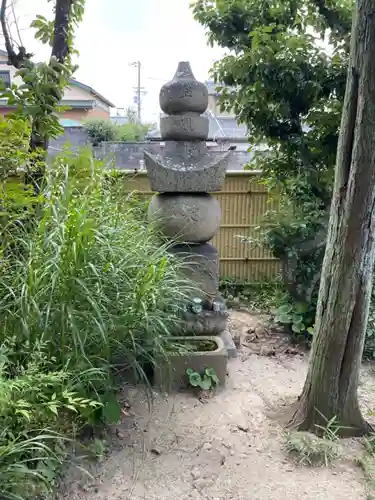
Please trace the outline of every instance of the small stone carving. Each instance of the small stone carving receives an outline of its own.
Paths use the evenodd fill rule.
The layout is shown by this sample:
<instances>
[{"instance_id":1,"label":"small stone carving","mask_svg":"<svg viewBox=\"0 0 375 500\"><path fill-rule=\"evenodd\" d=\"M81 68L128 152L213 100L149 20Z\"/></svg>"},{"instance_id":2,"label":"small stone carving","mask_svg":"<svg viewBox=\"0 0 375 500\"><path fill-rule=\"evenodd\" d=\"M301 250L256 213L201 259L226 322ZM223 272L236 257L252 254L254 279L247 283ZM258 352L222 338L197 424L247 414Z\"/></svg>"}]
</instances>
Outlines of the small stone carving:
<instances>
[{"instance_id":1,"label":"small stone carving","mask_svg":"<svg viewBox=\"0 0 375 500\"><path fill-rule=\"evenodd\" d=\"M221 214L219 202L209 193L221 190L225 177L229 153L213 153L208 151L206 143L208 135L208 119L202 115L208 106L208 91L204 84L196 81L188 62L180 62L173 79L162 87L160 94L160 107L168 115L161 118L161 136L166 142L163 154L155 155L145 152L145 162L152 189L157 193L150 202L148 215L150 220L157 224L166 237L177 243L169 250L184 260L186 273L197 285L197 292L200 296L185 315L185 325L182 329L184 334L217 335L226 330L228 314L224 302L218 293L219 271L219 261L216 249L209 242L219 230Z\"/></svg>"}]
</instances>

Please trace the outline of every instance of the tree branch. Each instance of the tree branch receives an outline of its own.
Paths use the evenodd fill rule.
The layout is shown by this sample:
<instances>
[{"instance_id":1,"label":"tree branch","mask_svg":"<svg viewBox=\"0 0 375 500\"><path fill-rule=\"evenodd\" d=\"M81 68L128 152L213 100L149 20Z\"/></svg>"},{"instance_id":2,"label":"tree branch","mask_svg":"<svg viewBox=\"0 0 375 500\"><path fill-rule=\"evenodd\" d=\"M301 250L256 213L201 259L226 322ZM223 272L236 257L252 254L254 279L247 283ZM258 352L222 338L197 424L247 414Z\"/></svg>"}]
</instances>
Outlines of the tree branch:
<instances>
[{"instance_id":1,"label":"tree branch","mask_svg":"<svg viewBox=\"0 0 375 500\"><path fill-rule=\"evenodd\" d=\"M66 58L70 54L69 35L69 23L71 10L74 0L56 0L55 14L54 29L54 33L52 47L52 57L55 57L60 63L64 63Z\"/></svg>"},{"instance_id":2,"label":"tree branch","mask_svg":"<svg viewBox=\"0 0 375 500\"><path fill-rule=\"evenodd\" d=\"M6 17L6 11L8 7L8 0L1 0L1 4L0 21L5 43L6 50L8 55L8 64L12 65L18 69L22 67L26 61L30 60L33 54L25 52L27 51L22 45L18 49L18 53L15 51L11 36L8 27Z\"/></svg>"},{"instance_id":3,"label":"tree branch","mask_svg":"<svg viewBox=\"0 0 375 500\"><path fill-rule=\"evenodd\" d=\"M1 11L0 15L1 25L5 42L6 52L7 50L8 58L10 63L17 68L19 68L17 55L14 49L11 39L6 20L6 11L8 7L7 0L2 0L1 5Z\"/></svg>"}]
</instances>

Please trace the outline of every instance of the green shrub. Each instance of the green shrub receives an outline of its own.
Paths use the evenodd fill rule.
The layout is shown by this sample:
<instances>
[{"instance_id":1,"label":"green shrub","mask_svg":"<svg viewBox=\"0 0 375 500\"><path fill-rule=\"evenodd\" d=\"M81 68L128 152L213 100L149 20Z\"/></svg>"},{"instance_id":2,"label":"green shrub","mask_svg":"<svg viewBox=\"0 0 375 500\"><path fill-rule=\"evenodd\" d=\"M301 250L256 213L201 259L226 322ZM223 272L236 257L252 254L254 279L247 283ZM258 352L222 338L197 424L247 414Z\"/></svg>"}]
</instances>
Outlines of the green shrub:
<instances>
[{"instance_id":1,"label":"green shrub","mask_svg":"<svg viewBox=\"0 0 375 500\"><path fill-rule=\"evenodd\" d=\"M117 128L115 124L111 120L105 119L93 119L87 121L84 125L84 127L93 146L98 146L100 143L108 141L115 141L117 138Z\"/></svg>"},{"instance_id":2,"label":"green shrub","mask_svg":"<svg viewBox=\"0 0 375 500\"><path fill-rule=\"evenodd\" d=\"M25 186L24 173L29 167L33 155L29 153L29 143L31 130L28 120L10 115L4 118L0 116L0 233L0 255L13 243L13 234L18 232L20 226L28 223L32 220L35 209L36 198L32 186Z\"/></svg>"},{"instance_id":3,"label":"green shrub","mask_svg":"<svg viewBox=\"0 0 375 500\"><path fill-rule=\"evenodd\" d=\"M79 394L79 384L73 374L63 369L56 371L55 364L57 359L49 358L43 343L34 349L31 360L24 369L14 362L14 355L19 356L19 351L16 354L17 338L10 338L1 345L0 354L0 498L15 498L15 494L21 498L27 490L28 498L35 498L41 493L48 491L51 485L56 479L59 466L65 458L67 442L86 421L88 416L101 407L101 403L90 399Z\"/></svg>"},{"instance_id":4,"label":"green shrub","mask_svg":"<svg viewBox=\"0 0 375 500\"><path fill-rule=\"evenodd\" d=\"M85 128L88 134L90 140L93 146L98 146L100 143L108 141L131 142L143 141L145 138L147 133L151 126L148 124L142 124L134 122L126 123L122 125L118 125L107 119L95 119L89 120L85 123Z\"/></svg>"},{"instance_id":5,"label":"green shrub","mask_svg":"<svg viewBox=\"0 0 375 500\"><path fill-rule=\"evenodd\" d=\"M146 124L134 123L130 122L119 126L118 125L116 133L118 141L124 142L143 141L145 138L147 133L150 128L150 126Z\"/></svg>"}]
</instances>

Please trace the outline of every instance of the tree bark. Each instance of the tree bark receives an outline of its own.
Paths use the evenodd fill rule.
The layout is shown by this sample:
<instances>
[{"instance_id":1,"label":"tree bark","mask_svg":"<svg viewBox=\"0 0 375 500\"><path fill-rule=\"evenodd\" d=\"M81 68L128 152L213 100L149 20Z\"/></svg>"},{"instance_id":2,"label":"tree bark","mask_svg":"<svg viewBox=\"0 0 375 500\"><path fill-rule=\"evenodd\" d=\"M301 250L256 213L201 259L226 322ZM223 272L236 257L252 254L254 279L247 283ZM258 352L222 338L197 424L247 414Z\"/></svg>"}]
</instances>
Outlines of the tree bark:
<instances>
[{"instance_id":1,"label":"tree bark","mask_svg":"<svg viewBox=\"0 0 375 500\"><path fill-rule=\"evenodd\" d=\"M70 54L69 35L69 24L72 7L74 0L56 0L55 14L54 31L52 50L52 57L55 57L61 63L65 63L66 57Z\"/></svg>"},{"instance_id":2,"label":"tree bark","mask_svg":"<svg viewBox=\"0 0 375 500\"><path fill-rule=\"evenodd\" d=\"M337 156L335 179L327 241L319 293L315 331L308 373L302 394L298 401L290 424L302 430L318 431L317 425L325 425L325 419L337 417L343 435L362 435L370 430L360 411L357 393L359 374L371 294L374 259L375 203L375 0L357 0L352 29L350 59Z\"/></svg>"}]
</instances>

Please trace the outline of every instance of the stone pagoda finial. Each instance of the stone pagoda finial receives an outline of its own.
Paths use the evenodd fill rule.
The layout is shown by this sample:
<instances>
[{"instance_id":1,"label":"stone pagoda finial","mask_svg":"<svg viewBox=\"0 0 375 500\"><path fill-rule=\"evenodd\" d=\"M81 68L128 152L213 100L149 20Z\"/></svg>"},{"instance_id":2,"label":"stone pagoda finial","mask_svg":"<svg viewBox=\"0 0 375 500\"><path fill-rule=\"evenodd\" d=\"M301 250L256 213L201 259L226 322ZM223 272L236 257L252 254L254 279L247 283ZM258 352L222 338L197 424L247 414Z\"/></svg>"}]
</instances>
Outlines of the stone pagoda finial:
<instances>
[{"instance_id":1,"label":"stone pagoda finial","mask_svg":"<svg viewBox=\"0 0 375 500\"><path fill-rule=\"evenodd\" d=\"M188 255L190 262L196 263L189 272L189 276L196 284L202 298L203 308L201 314L186 313L186 332L191 334L218 335L227 328L227 314L224 302L218 293L219 270L219 261L216 249L209 242L216 234L220 227L221 209L218 200L209 193L221 190L225 177L229 153L209 152L206 143L209 131L209 120L204 114L208 105L208 91L204 84L196 80L188 62L180 62L172 80L161 87L160 95L160 107L166 115L162 117L160 125L162 138L165 142L165 148L159 156L145 152L145 162L152 190L158 193L152 199L149 206L149 219L156 223L167 238L176 243L170 251L181 256Z\"/></svg>"},{"instance_id":2,"label":"stone pagoda finial","mask_svg":"<svg viewBox=\"0 0 375 500\"><path fill-rule=\"evenodd\" d=\"M159 96L159 100L162 111L168 115L178 115L191 112L200 115L206 111L208 104L208 91L206 87L203 83L197 81L194 76L189 62L180 62L172 80L162 86Z\"/></svg>"}]
</instances>

